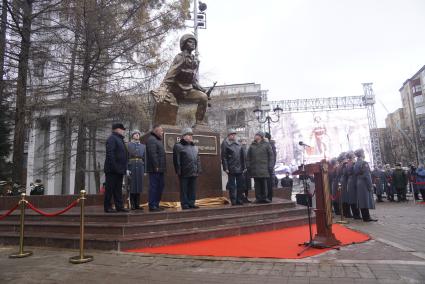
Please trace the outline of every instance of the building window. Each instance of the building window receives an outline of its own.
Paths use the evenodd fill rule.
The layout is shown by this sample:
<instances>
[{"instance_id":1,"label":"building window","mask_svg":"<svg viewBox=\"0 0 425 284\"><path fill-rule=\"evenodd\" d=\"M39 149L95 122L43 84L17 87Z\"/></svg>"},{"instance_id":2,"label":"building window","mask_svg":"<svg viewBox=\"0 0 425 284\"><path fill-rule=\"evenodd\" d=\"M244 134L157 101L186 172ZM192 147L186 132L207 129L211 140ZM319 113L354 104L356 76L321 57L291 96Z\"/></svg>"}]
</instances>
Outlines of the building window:
<instances>
[{"instance_id":1,"label":"building window","mask_svg":"<svg viewBox=\"0 0 425 284\"><path fill-rule=\"evenodd\" d=\"M412 93L414 94L422 91L421 85L415 85L417 86L413 86L412 89Z\"/></svg>"},{"instance_id":2,"label":"building window","mask_svg":"<svg viewBox=\"0 0 425 284\"><path fill-rule=\"evenodd\" d=\"M239 110L235 111L231 111L226 114L226 123L228 128L244 128L245 126L245 110Z\"/></svg>"},{"instance_id":3,"label":"building window","mask_svg":"<svg viewBox=\"0 0 425 284\"><path fill-rule=\"evenodd\" d=\"M414 96L414 102L415 104L419 104L424 102L423 96L421 95L417 95L419 96Z\"/></svg>"},{"instance_id":4,"label":"building window","mask_svg":"<svg viewBox=\"0 0 425 284\"><path fill-rule=\"evenodd\" d=\"M425 106L419 106L421 107L416 107L416 115L420 115L425 114Z\"/></svg>"}]
</instances>

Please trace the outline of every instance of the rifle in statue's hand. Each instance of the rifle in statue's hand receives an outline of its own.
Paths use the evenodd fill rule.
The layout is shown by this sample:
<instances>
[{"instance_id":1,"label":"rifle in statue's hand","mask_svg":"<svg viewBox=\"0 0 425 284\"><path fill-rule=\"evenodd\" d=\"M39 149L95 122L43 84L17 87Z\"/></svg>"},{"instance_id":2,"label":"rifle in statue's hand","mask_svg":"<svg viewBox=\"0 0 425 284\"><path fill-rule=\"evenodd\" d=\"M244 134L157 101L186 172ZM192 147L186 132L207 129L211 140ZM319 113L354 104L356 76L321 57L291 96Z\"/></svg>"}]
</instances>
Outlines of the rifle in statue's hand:
<instances>
[{"instance_id":1,"label":"rifle in statue's hand","mask_svg":"<svg viewBox=\"0 0 425 284\"><path fill-rule=\"evenodd\" d=\"M208 95L208 100L211 100L211 94L217 83L217 82L218 81L214 82L212 87L210 87L210 88L206 93L207 97ZM212 104L208 103L208 107L211 107L211 105Z\"/></svg>"}]
</instances>

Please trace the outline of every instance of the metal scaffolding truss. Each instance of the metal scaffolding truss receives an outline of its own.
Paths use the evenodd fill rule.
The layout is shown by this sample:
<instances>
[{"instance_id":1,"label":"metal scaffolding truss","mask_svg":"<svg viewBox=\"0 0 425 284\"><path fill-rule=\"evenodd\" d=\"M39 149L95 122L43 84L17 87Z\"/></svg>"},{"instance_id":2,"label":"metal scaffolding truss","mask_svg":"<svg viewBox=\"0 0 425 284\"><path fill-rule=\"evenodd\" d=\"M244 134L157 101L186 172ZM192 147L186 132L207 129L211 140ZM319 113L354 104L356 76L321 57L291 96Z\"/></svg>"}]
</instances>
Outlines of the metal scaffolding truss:
<instances>
[{"instance_id":1,"label":"metal scaffolding truss","mask_svg":"<svg viewBox=\"0 0 425 284\"><path fill-rule=\"evenodd\" d=\"M269 102L271 108L273 109L278 106L283 109L283 113L302 112L327 111L358 109L366 109L367 112L373 159L372 163L376 165L382 164L382 160L379 139L379 132L377 128L376 116L374 108L375 100L375 96L372 87L372 83L363 83L364 96L358 96L336 97L321 98L273 101Z\"/></svg>"}]
</instances>

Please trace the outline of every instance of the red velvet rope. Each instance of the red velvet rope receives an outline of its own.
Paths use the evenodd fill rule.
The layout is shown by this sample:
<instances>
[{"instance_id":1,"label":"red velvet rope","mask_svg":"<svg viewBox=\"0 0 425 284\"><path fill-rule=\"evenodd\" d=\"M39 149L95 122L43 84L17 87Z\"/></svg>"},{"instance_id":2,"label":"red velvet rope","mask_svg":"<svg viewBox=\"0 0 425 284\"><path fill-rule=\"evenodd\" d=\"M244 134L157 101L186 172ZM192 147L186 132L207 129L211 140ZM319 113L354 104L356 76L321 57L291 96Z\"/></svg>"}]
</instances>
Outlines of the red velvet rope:
<instances>
[{"instance_id":1,"label":"red velvet rope","mask_svg":"<svg viewBox=\"0 0 425 284\"><path fill-rule=\"evenodd\" d=\"M77 205L79 201L79 199L77 199L72 202L72 203L62 210L57 212L52 213L48 213L41 210L37 208L32 204L29 202L27 202L28 207L37 213L46 217L52 217L60 215L68 211Z\"/></svg>"},{"instance_id":2,"label":"red velvet rope","mask_svg":"<svg viewBox=\"0 0 425 284\"><path fill-rule=\"evenodd\" d=\"M8 216L19 207L19 203L18 202L15 206L3 215L0 216L0 220L1 220Z\"/></svg>"}]
</instances>

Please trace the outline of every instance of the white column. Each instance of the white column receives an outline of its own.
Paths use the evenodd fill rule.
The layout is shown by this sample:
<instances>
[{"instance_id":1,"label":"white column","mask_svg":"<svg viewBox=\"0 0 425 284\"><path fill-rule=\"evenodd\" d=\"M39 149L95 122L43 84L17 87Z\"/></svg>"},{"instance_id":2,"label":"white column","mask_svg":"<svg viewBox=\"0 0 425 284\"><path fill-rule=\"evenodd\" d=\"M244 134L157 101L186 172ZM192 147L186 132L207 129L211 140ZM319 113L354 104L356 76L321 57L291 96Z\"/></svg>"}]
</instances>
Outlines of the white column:
<instances>
[{"instance_id":1,"label":"white column","mask_svg":"<svg viewBox=\"0 0 425 284\"><path fill-rule=\"evenodd\" d=\"M35 141L36 133L39 129L36 129L37 124L33 120L29 135L28 147L27 164L27 173L26 190L26 194L29 195L30 193L30 183L34 181L34 162L35 154L34 156L35 150Z\"/></svg>"},{"instance_id":2,"label":"white column","mask_svg":"<svg viewBox=\"0 0 425 284\"><path fill-rule=\"evenodd\" d=\"M57 118L52 118L50 121L49 141L48 150L48 163L49 165L47 179L47 194L50 195L54 195L55 193L55 176L56 166L54 166L55 161L57 157L56 156L56 146L58 127L58 122Z\"/></svg>"},{"instance_id":3,"label":"white column","mask_svg":"<svg viewBox=\"0 0 425 284\"><path fill-rule=\"evenodd\" d=\"M80 192L75 193L74 191L75 179L76 161L77 141L77 137L78 133L75 132L77 131L73 131L71 135L72 138L71 139L72 142L71 147L71 154L70 171L69 175L70 177L69 182L70 194L77 194Z\"/></svg>"}]
</instances>

